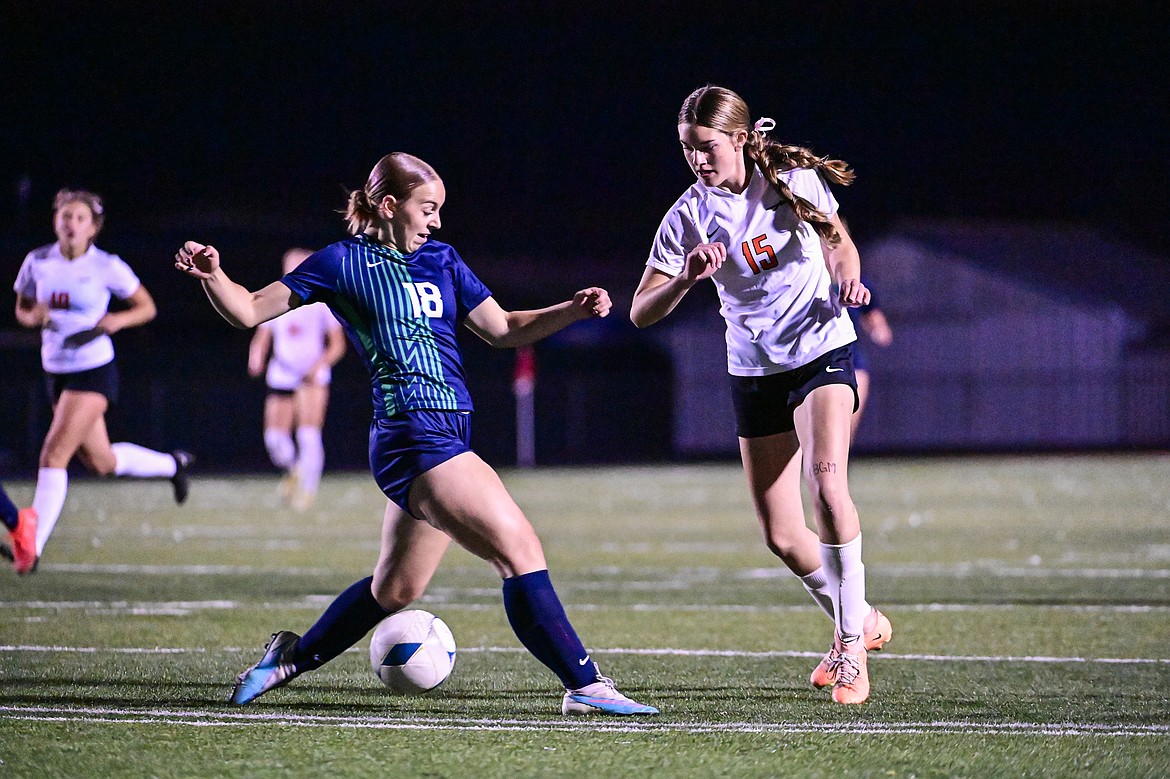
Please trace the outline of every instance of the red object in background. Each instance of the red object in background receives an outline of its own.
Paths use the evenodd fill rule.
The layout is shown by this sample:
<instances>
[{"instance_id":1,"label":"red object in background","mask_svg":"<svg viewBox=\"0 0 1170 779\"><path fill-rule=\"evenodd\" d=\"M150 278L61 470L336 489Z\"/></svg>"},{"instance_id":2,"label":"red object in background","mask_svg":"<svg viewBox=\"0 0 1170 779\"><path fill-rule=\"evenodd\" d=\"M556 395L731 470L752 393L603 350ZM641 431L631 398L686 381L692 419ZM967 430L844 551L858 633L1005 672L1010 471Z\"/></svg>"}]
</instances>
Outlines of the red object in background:
<instances>
[{"instance_id":1,"label":"red object in background","mask_svg":"<svg viewBox=\"0 0 1170 779\"><path fill-rule=\"evenodd\" d=\"M513 389L516 394L526 394L533 391L536 381L536 368L535 351L532 346L523 346L516 349L513 382Z\"/></svg>"}]
</instances>

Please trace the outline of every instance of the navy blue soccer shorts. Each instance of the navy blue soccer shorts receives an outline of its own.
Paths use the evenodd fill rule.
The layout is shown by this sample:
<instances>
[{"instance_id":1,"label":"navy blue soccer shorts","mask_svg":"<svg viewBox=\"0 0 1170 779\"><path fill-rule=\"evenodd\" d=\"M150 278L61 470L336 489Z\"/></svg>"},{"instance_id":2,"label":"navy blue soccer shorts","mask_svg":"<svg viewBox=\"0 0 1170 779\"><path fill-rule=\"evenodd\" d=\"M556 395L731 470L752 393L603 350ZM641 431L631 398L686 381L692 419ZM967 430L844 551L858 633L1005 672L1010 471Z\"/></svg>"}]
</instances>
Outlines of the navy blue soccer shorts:
<instances>
[{"instance_id":1,"label":"navy blue soccer shorts","mask_svg":"<svg viewBox=\"0 0 1170 779\"><path fill-rule=\"evenodd\" d=\"M372 473L379 487L390 500L409 513L408 498L413 479L459 454L470 451L471 412L462 411L414 410L401 413L387 419L375 419L371 424L369 442L369 454Z\"/></svg>"},{"instance_id":2,"label":"navy blue soccer shorts","mask_svg":"<svg viewBox=\"0 0 1170 779\"><path fill-rule=\"evenodd\" d=\"M763 376L743 377L730 375L736 418L737 435L744 438L762 437L795 430L794 411L815 388L832 384L850 385L854 393L854 412L858 407L857 385L852 355L853 343L832 350L805 365L788 371Z\"/></svg>"},{"instance_id":3,"label":"navy blue soccer shorts","mask_svg":"<svg viewBox=\"0 0 1170 779\"><path fill-rule=\"evenodd\" d=\"M106 397L110 405L117 405L119 396L120 384L119 374L116 364L112 361L101 366L91 369L77 372L57 374L45 372L45 386L51 403L55 405L64 390L96 392Z\"/></svg>"}]
</instances>

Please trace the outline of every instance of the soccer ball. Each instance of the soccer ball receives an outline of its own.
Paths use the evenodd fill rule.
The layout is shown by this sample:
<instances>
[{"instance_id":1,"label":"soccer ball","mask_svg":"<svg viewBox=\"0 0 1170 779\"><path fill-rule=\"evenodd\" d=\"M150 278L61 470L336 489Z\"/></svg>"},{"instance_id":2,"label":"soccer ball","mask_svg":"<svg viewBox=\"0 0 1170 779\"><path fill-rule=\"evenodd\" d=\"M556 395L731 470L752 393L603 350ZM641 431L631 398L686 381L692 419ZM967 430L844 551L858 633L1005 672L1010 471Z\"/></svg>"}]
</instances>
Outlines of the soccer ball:
<instances>
[{"instance_id":1,"label":"soccer ball","mask_svg":"<svg viewBox=\"0 0 1170 779\"><path fill-rule=\"evenodd\" d=\"M376 676L393 692L403 695L417 695L435 688L446 680L454 667L456 655L456 645L451 631L441 619L424 610L407 610L395 613L383 620L375 629L370 646L371 665Z\"/></svg>"}]
</instances>

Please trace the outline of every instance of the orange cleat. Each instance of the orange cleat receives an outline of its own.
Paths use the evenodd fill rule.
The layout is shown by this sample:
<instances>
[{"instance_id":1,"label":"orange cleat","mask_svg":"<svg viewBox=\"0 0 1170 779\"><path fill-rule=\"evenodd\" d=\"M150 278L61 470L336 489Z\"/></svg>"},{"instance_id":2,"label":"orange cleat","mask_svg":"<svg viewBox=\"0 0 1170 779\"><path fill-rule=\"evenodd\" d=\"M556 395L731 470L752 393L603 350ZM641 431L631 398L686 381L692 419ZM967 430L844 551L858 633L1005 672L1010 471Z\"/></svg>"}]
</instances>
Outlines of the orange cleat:
<instances>
[{"instance_id":1,"label":"orange cleat","mask_svg":"<svg viewBox=\"0 0 1170 779\"><path fill-rule=\"evenodd\" d=\"M835 681L832 692L832 701L841 704L862 704L869 698L870 684L868 675L867 650L863 647L858 647L855 651L851 647L847 649L838 649L834 669Z\"/></svg>"},{"instance_id":2,"label":"orange cleat","mask_svg":"<svg viewBox=\"0 0 1170 779\"><path fill-rule=\"evenodd\" d=\"M864 646L867 651L880 651L892 637L892 626L890 620L881 612L874 607L864 621ZM836 681L835 670L837 636L835 632L833 645L811 674L809 679L812 686L819 689L834 685Z\"/></svg>"},{"instance_id":3,"label":"orange cleat","mask_svg":"<svg viewBox=\"0 0 1170 779\"><path fill-rule=\"evenodd\" d=\"M34 508L29 507L19 510L16 530L9 531L12 542L13 567L17 574L24 575L35 572L39 559L36 551L37 513Z\"/></svg>"}]
</instances>

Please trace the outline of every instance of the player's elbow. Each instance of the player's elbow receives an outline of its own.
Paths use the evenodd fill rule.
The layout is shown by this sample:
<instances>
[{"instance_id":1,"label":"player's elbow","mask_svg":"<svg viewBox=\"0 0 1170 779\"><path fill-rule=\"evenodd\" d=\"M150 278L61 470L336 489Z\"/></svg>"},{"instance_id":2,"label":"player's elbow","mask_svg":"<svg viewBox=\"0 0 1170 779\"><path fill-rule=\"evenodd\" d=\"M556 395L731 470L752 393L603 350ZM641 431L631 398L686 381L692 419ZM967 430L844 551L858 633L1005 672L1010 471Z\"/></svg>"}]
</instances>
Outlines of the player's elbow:
<instances>
[{"instance_id":1,"label":"player's elbow","mask_svg":"<svg viewBox=\"0 0 1170 779\"><path fill-rule=\"evenodd\" d=\"M638 305L636 300L630 311L630 320L637 328L642 329L647 327L657 322L659 318L653 316L651 312L644 307Z\"/></svg>"}]
</instances>

